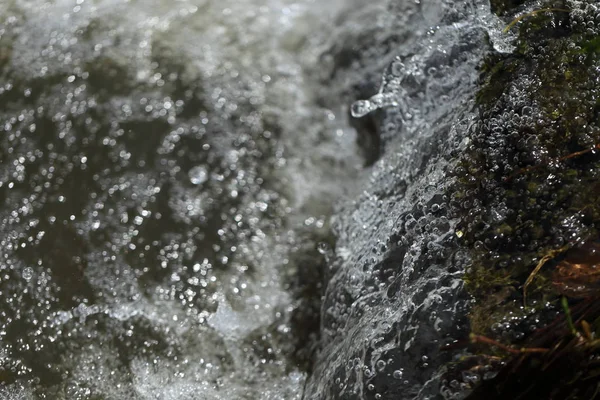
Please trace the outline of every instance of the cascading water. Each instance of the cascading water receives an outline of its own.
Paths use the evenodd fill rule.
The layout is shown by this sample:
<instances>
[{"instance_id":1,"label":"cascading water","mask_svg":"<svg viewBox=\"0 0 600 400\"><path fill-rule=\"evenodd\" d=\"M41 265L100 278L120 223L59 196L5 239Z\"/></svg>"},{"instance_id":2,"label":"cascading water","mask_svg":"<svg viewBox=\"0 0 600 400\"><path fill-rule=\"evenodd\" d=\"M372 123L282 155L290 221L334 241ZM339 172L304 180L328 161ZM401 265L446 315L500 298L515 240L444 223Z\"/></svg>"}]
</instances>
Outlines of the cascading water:
<instances>
[{"instance_id":1,"label":"cascading water","mask_svg":"<svg viewBox=\"0 0 600 400\"><path fill-rule=\"evenodd\" d=\"M485 0L396 0L320 2L316 0L180 0L11 0L0 5L0 398L13 399L411 399L462 398L465 388L445 380L443 367L457 355L439 350L469 332L465 320L471 302L462 285L469 256L457 241L464 235L451 208L452 173L460 154L467 150L477 117L475 99L480 66L486 54L513 52L512 38Z\"/></svg>"},{"instance_id":2,"label":"cascading water","mask_svg":"<svg viewBox=\"0 0 600 400\"><path fill-rule=\"evenodd\" d=\"M359 119L377 111L383 150L381 158L374 166L368 183L359 197L343 206L335 216L333 225L337 239L335 255L330 265L332 271L322 309L321 339L323 348L316 361L317 369L308 382L305 399L429 399L464 395L463 387L449 387L443 378L446 364L453 360L454 353L440 351L443 346L468 336L467 314L471 300L463 288L463 275L469 260L456 241L463 234L457 227L458 220L450 211L448 195L453 185L451 174L459 154L467 148L470 131L477 119L475 100L479 67L489 51L506 52L512 51L511 36L502 32L503 23L490 13L488 1L389 1L384 7L391 17L379 28L387 37L376 37L374 46L356 50L355 62L337 72L336 82L352 82L348 90L360 99L351 105L351 115ZM366 72L352 67L366 63L366 56L385 61L387 66L379 84L376 73L369 91L356 84ZM354 33L347 29L331 40L343 43Z\"/></svg>"},{"instance_id":3,"label":"cascading water","mask_svg":"<svg viewBox=\"0 0 600 400\"><path fill-rule=\"evenodd\" d=\"M351 190L362 161L356 150L354 131L343 123L342 112L317 105L319 47L330 29L327 24L339 5L304 1L166 1L92 0L12 1L0 3L0 399L300 399L310 362L310 349L318 324L318 303L321 259L316 242L329 239L327 219L333 199Z\"/></svg>"}]
</instances>

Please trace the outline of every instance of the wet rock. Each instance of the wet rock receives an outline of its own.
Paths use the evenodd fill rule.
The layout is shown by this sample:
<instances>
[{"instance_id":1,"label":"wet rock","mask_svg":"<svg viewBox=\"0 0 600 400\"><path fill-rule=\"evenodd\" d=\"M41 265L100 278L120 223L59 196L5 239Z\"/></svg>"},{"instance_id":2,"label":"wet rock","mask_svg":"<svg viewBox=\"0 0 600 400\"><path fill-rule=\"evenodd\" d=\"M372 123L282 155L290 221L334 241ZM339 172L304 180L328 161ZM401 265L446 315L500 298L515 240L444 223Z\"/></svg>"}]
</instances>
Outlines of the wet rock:
<instances>
[{"instance_id":1,"label":"wet rock","mask_svg":"<svg viewBox=\"0 0 600 400\"><path fill-rule=\"evenodd\" d=\"M567 1L540 5L518 2L495 2L493 9L503 16L502 22L490 14L489 4L472 2L462 7L473 7L481 22L472 21L458 4L437 5L435 14L422 5L415 13L428 22L433 14L437 18L434 29L420 37L416 31L395 52L401 54L389 64L378 92L354 105L356 118L376 111L383 150L363 194L336 214L334 226L338 241L322 311L322 346L304 398L310 399L407 399L464 398L481 382L491 380L520 347L551 346L552 340L541 341L531 334L562 319L561 293L571 297L571 306L594 289L589 272L579 296L573 296L574 271L560 264L560 274L547 277L568 249L577 249L598 239L597 187L598 97L597 6L592 2ZM542 260L549 262L531 284L527 278ZM566 380L556 381L556 399L570 391L562 387ZM482 399L503 388L495 383L489 392L475 391ZM510 398L522 393L512 387L497 398ZM572 393L591 393L585 383ZM580 317L596 320L595 310ZM576 353L571 364L575 365L582 353ZM593 373L582 366L583 377ZM559 324L565 335L570 335L566 327Z\"/></svg>"},{"instance_id":2,"label":"wet rock","mask_svg":"<svg viewBox=\"0 0 600 400\"><path fill-rule=\"evenodd\" d=\"M354 112L357 117L376 110L382 153L370 172L370 180L361 196L344 206L335 216L333 226L338 239L334 258L328 267L330 276L322 308L321 349L305 393L306 399L399 399L435 397L439 395L444 365L452 361L455 354L442 351L443 346L468 335L467 313L469 308L469 294L464 290L463 277L469 256L461 249L456 228L458 221L449 203L453 180L449 178L452 168L467 145L466 139L476 119L474 97L478 75L476 70L489 48L487 37L492 28L473 22L481 4L475 3L439 5L433 10L424 5L404 4L407 9L401 17L421 20L421 24L438 23L435 28L411 31L405 26L398 34L407 36L408 42L398 48L387 67L378 93L366 101L375 104L363 113ZM353 73L349 72L340 80L353 78ZM390 12L399 12L390 5Z\"/></svg>"}]
</instances>

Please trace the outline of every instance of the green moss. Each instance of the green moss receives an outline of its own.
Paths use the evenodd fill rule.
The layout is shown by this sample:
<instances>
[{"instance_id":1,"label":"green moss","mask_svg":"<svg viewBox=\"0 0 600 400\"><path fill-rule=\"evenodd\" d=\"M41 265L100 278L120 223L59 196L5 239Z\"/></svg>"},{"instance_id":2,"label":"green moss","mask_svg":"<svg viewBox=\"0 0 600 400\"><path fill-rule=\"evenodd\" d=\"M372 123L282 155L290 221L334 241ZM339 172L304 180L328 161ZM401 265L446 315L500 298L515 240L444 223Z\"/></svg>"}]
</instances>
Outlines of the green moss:
<instances>
[{"instance_id":1,"label":"green moss","mask_svg":"<svg viewBox=\"0 0 600 400\"><path fill-rule=\"evenodd\" d=\"M461 156L456 169L452 200L456 215L460 220L461 243L468 249L473 264L465 275L465 286L474 300L470 314L471 332L510 346L546 347L560 350L554 355L562 361L556 364L542 356L521 357L514 367L525 374L537 373L541 366L549 365L548 370L560 370L562 365L578 365L582 356L598 355L598 347L591 349L580 343L566 347L571 335L561 318L561 328L545 330L536 322L536 329L547 333L542 339L516 326L530 320L551 322L560 309L561 286L556 284L554 270L565 257L562 249L577 249L583 244L600 240L600 155L588 150L600 143L600 92L596 83L600 76L600 38L584 28L571 26L571 14L567 12L539 12L522 19L511 28L517 35L515 52L508 54L490 53L481 68L480 89L476 98L482 122L470 138L470 147ZM594 368L582 367L582 374L569 369L570 382L556 383L558 392L571 393L575 387L588 388L578 380L582 376L595 376ZM593 332L600 332L600 307L587 309L572 317L576 326L585 318L591 318ZM503 393L504 398L514 398L524 392L513 393L501 384L490 389L475 390L473 399L486 398L492 393ZM498 14L515 16L512 2L496 1L491 4ZM510 359L508 352L479 345L474 351ZM544 257L544 262L527 288L527 305L524 306L524 287L531 273ZM567 8L566 2L547 2L538 8ZM499 332L496 328L507 321L514 327ZM502 379L519 381L513 371ZM511 335L511 329L525 334Z\"/></svg>"},{"instance_id":2,"label":"green moss","mask_svg":"<svg viewBox=\"0 0 600 400\"><path fill-rule=\"evenodd\" d=\"M487 104L498 98L506 88L505 82L514 74L518 65L516 60L512 58L497 60L497 56L490 56L482 68L483 74L483 82L480 90L478 91L476 100L480 104Z\"/></svg>"},{"instance_id":3,"label":"green moss","mask_svg":"<svg viewBox=\"0 0 600 400\"><path fill-rule=\"evenodd\" d=\"M523 0L491 0L490 3L492 12L493 12L499 15L503 14L508 11L526 2Z\"/></svg>"},{"instance_id":4,"label":"green moss","mask_svg":"<svg viewBox=\"0 0 600 400\"><path fill-rule=\"evenodd\" d=\"M478 303L472 310L469 316L471 324L471 331L477 334L491 336L490 326L502 316L497 315L498 305L505 303L507 299L513 295L515 282L512 279L510 270L498 270L490 268L484 263L480 262L476 262L471 267L464 277L466 288L475 298L479 299Z\"/></svg>"},{"instance_id":5,"label":"green moss","mask_svg":"<svg viewBox=\"0 0 600 400\"><path fill-rule=\"evenodd\" d=\"M581 44L582 52L589 55L596 54L600 54L600 37L596 37L589 40L582 41Z\"/></svg>"},{"instance_id":6,"label":"green moss","mask_svg":"<svg viewBox=\"0 0 600 400\"><path fill-rule=\"evenodd\" d=\"M470 147L462 156L455 173L456 183L452 199L460 221L461 242L469 249L473 264L465 276L466 287L475 300L471 315L471 330L478 334L494 336L490 326L522 311L524 283L541 258L560 248L577 248L582 242L600 239L600 204L596 201L600 194L600 157L595 153L583 151L600 142L599 105L600 92L597 87L600 41L598 37L571 28L569 12L548 12L534 13L512 27L517 33L516 50L511 54L490 53L481 68L480 89L476 98L482 122L481 128L472 135ZM560 295L551 283L551 272L559 260L551 259L540 271L528 289L531 304L557 303ZM509 2L491 2L500 15L516 5ZM538 8L567 8L566 2L547 2ZM532 314L541 317L546 311L541 308Z\"/></svg>"}]
</instances>

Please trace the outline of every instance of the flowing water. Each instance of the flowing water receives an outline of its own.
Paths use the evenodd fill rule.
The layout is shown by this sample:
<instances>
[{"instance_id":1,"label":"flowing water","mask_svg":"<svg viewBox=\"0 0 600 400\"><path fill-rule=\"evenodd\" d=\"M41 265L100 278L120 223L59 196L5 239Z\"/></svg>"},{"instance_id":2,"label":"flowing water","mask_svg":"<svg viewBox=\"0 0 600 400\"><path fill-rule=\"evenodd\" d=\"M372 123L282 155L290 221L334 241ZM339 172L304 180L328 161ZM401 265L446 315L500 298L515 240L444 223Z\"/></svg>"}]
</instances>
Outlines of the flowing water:
<instances>
[{"instance_id":1,"label":"flowing water","mask_svg":"<svg viewBox=\"0 0 600 400\"><path fill-rule=\"evenodd\" d=\"M304 0L203 1L81 0L31 1L14 0L0 3L0 383L0 399L299 399L311 363L310 350L316 340L322 259L316 243L330 240L328 221L334 199L350 191L363 162L357 151L354 130L346 126L345 109L319 105L320 76L319 61L338 4Z\"/></svg>"},{"instance_id":2,"label":"flowing water","mask_svg":"<svg viewBox=\"0 0 600 400\"><path fill-rule=\"evenodd\" d=\"M486 53L512 51L511 35L502 32L503 23L491 14L489 1L468 1L390 1L382 4L383 24L366 34L373 40L350 66L338 72L334 82L369 78L373 83L350 88L360 97L349 110L355 118L371 118L377 125L382 147L380 158L369 172L370 176L360 195L345 203L332 220L337 239L335 251L330 256L330 278L322 308L321 343L323 347L317 358L316 368L307 385L305 396L310 399L418 399L463 398L466 392L458 381L448 382L445 376L447 364L460 360L460 354L440 351L443 346L469 336L467 317L471 301L463 289L463 275L469 263L468 253L460 247L459 217L451 209L453 172L460 154L469 146L469 137L479 120L475 100L481 66ZM379 59L378 71L373 74L367 67ZM356 41L349 29L339 40L349 37Z\"/></svg>"},{"instance_id":3,"label":"flowing water","mask_svg":"<svg viewBox=\"0 0 600 400\"><path fill-rule=\"evenodd\" d=\"M486 50L510 51L510 42L498 39L502 24L490 15L488 1L380 0L370 2L301 0L3 0L0 11L0 399L234 399L433 398L440 394L438 348L468 304L461 294L461 255L450 257L456 222L447 216L443 194L449 160L464 148L472 120L477 68ZM323 280L329 280L320 314ZM322 351L314 356L320 332Z\"/></svg>"}]
</instances>

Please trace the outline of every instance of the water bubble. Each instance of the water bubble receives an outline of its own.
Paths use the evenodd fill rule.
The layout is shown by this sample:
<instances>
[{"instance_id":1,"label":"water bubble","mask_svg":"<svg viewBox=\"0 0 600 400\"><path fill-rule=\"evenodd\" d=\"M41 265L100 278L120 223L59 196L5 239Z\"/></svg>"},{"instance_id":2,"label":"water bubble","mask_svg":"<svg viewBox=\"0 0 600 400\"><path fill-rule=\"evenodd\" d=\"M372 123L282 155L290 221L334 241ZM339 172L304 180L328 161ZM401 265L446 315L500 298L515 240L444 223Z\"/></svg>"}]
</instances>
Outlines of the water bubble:
<instances>
[{"instance_id":1,"label":"water bubble","mask_svg":"<svg viewBox=\"0 0 600 400\"><path fill-rule=\"evenodd\" d=\"M33 270L31 267L27 267L23 270L22 275L23 279L24 279L27 281L31 280L31 279L33 276Z\"/></svg>"},{"instance_id":2,"label":"water bubble","mask_svg":"<svg viewBox=\"0 0 600 400\"><path fill-rule=\"evenodd\" d=\"M399 60L395 60L391 65L390 70L391 74L395 76L401 76L405 74L406 66Z\"/></svg>"},{"instance_id":3,"label":"water bubble","mask_svg":"<svg viewBox=\"0 0 600 400\"><path fill-rule=\"evenodd\" d=\"M463 371L462 374L463 381L464 381L468 383L475 384L479 382L480 381L480 377L478 374L467 371Z\"/></svg>"},{"instance_id":4,"label":"water bubble","mask_svg":"<svg viewBox=\"0 0 600 400\"><path fill-rule=\"evenodd\" d=\"M191 169L188 173L188 175L192 184L197 185L198 185L202 184L208 180L208 171L207 171L205 166L196 166Z\"/></svg>"},{"instance_id":5,"label":"water bubble","mask_svg":"<svg viewBox=\"0 0 600 400\"><path fill-rule=\"evenodd\" d=\"M394 379L402 379L403 375L403 371L401 370L395 370L392 375Z\"/></svg>"},{"instance_id":6,"label":"water bubble","mask_svg":"<svg viewBox=\"0 0 600 400\"><path fill-rule=\"evenodd\" d=\"M324 242L319 242L317 245L317 249L320 254L325 255L331 251L331 248L328 243Z\"/></svg>"}]
</instances>

